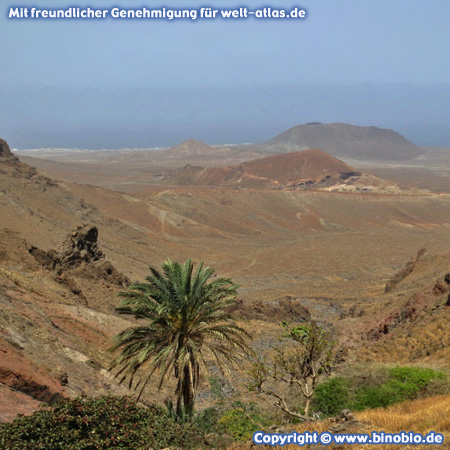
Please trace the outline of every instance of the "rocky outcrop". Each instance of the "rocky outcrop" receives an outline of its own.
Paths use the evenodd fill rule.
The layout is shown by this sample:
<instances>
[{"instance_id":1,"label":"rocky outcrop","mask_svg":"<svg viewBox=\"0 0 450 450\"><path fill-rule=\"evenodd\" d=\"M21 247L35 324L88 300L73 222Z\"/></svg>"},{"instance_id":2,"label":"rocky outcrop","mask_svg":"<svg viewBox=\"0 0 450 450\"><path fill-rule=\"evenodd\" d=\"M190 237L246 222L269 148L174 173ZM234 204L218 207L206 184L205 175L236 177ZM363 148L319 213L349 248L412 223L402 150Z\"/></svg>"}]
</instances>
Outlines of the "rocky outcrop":
<instances>
[{"instance_id":1,"label":"rocky outcrop","mask_svg":"<svg viewBox=\"0 0 450 450\"><path fill-rule=\"evenodd\" d=\"M39 174L35 168L21 162L18 157L12 153L8 144L5 140L0 139L0 176L6 176L16 180L19 179L24 181L28 185L32 184L36 187L39 187L44 192L48 187L57 185L57 183L44 176ZM3 178L2 183L10 181Z\"/></svg>"},{"instance_id":2,"label":"rocky outcrop","mask_svg":"<svg viewBox=\"0 0 450 450\"><path fill-rule=\"evenodd\" d=\"M62 269L65 270L73 269L80 266L84 263L88 264L97 262L106 257L100 249L97 242L98 238L98 229L94 226L88 226L79 226L67 236L63 244L62 250L59 256L59 263Z\"/></svg>"},{"instance_id":3,"label":"rocky outcrop","mask_svg":"<svg viewBox=\"0 0 450 450\"><path fill-rule=\"evenodd\" d=\"M430 314L434 311L450 305L450 274L446 274L445 276L439 279L432 285L418 292L408 299L404 304L387 314L379 321L377 326L369 331L368 335L369 339L377 340L390 333L400 325L414 321L421 313Z\"/></svg>"},{"instance_id":4,"label":"rocky outcrop","mask_svg":"<svg viewBox=\"0 0 450 450\"><path fill-rule=\"evenodd\" d=\"M76 282L67 275L72 271L77 269L77 275L92 278L102 279L119 286L127 286L129 282L128 278L116 270L114 266L106 259L104 254L98 244L98 229L94 226L84 225L78 227L68 235L59 251L53 250L45 251L33 246L29 247L28 251L35 259L40 264L48 270L56 271L61 284L66 285L76 295L84 297L81 291L77 286Z\"/></svg>"},{"instance_id":5,"label":"rocky outcrop","mask_svg":"<svg viewBox=\"0 0 450 450\"><path fill-rule=\"evenodd\" d=\"M5 158L13 158L17 159L12 153L8 144L5 140L1 139L0 140L0 157L1 159Z\"/></svg>"},{"instance_id":6,"label":"rocky outcrop","mask_svg":"<svg viewBox=\"0 0 450 450\"><path fill-rule=\"evenodd\" d=\"M398 272L386 283L385 288L385 293L388 293L394 290L397 286L399 284L407 277L411 274L420 258L426 253L426 249L422 247L419 251L416 257L408 261L404 268Z\"/></svg>"}]
</instances>

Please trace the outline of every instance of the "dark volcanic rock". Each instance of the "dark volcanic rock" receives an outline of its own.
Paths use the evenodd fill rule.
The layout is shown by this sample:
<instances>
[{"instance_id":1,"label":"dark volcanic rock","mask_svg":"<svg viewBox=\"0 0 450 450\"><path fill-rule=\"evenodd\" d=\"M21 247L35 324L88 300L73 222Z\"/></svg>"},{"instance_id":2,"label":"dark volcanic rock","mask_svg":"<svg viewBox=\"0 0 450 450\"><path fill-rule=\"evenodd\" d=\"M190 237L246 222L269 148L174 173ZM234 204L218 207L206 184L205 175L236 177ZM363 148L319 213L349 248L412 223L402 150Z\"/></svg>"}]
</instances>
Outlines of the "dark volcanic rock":
<instances>
[{"instance_id":1,"label":"dark volcanic rock","mask_svg":"<svg viewBox=\"0 0 450 450\"><path fill-rule=\"evenodd\" d=\"M49 270L59 269L60 272L67 270L74 269L80 266L84 263L90 263L97 262L104 258L104 254L100 249L97 242L98 236L98 228L85 225L79 226L67 236L60 251L51 250L47 252L38 248L33 246L28 249L30 254L35 258L35 260Z\"/></svg>"},{"instance_id":2,"label":"dark volcanic rock","mask_svg":"<svg viewBox=\"0 0 450 450\"><path fill-rule=\"evenodd\" d=\"M47 269L57 272L58 276L57 281L69 288L73 293L83 299L86 299L77 284L72 278L66 275L66 273L76 271L77 276L88 278L92 278L103 279L110 283L122 286L127 286L129 282L128 278L118 271L115 268L105 257L98 245L98 229L94 226L83 225L78 227L67 236L59 252L54 250L45 251L33 246L28 248L29 253L34 257L37 262Z\"/></svg>"},{"instance_id":3,"label":"dark volcanic rock","mask_svg":"<svg viewBox=\"0 0 450 450\"><path fill-rule=\"evenodd\" d=\"M340 173L340 179L342 180L346 180L352 177L358 177L362 175L362 173L357 171L346 171Z\"/></svg>"},{"instance_id":4,"label":"dark volcanic rock","mask_svg":"<svg viewBox=\"0 0 450 450\"><path fill-rule=\"evenodd\" d=\"M15 157L12 153L7 142L5 140L1 139L0 140L0 158L15 158Z\"/></svg>"},{"instance_id":5,"label":"dark volcanic rock","mask_svg":"<svg viewBox=\"0 0 450 450\"><path fill-rule=\"evenodd\" d=\"M86 226L78 226L76 230L69 234L63 244L63 249L60 255L60 264L63 269L70 269L78 267L83 263L89 263L98 261L105 256L98 246L97 240L98 238L98 230L96 226L92 227L84 225Z\"/></svg>"},{"instance_id":6,"label":"dark volcanic rock","mask_svg":"<svg viewBox=\"0 0 450 450\"><path fill-rule=\"evenodd\" d=\"M56 253L52 250L47 252L34 246L28 248L29 252L35 259L39 264L50 270L54 270L56 266L58 259Z\"/></svg>"}]
</instances>

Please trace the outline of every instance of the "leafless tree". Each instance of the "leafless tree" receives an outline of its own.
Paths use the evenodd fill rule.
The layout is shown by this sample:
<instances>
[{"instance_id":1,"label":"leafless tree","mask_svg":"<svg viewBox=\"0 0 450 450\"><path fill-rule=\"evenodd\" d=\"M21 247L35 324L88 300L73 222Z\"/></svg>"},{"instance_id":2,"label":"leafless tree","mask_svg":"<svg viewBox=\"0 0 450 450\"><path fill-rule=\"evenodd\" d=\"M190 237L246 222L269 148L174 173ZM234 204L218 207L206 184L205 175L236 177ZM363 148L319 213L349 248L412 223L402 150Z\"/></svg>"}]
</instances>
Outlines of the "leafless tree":
<instances>
[{"instance_id":1,"label":"leafless tree","mask_svg":"<svg viewBox=\"0 0 450 450\"><path fill-rule=\"evenodd\" d=\"M269 359L258 356L252 365L250 372L251 381L249 387L251 391L271 397L275 399L274 405L289 415L306 421L310 419L310 411L311 401L318 383L322 377L325 377L331 373L336 362L335 342L332 338L331 333L314 323L310 323L290 328L286 325L287 333L284 334L285 344L277 349L274 357ZM288 394L281 384L294 385L298 387L305 401L304 415L293 410L288 401ZM292 345L288 345L290 340Z\"/></svg>"}]
</instances>

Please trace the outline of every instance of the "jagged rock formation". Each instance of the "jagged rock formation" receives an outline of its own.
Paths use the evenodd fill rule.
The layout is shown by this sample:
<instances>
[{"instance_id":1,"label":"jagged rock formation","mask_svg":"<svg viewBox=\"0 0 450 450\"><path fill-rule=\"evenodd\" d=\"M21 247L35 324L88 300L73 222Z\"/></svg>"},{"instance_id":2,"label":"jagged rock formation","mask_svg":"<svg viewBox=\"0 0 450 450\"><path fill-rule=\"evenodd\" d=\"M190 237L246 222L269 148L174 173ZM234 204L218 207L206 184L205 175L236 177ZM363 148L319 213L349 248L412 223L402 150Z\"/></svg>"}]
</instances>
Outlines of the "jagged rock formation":
<instances>
[{"instance_id":1,"label":"jagged rock formation","mask_svg":"<svg viewBox=\"0 0 450 450\"><path fill-rule=\"evenodd\" d=\"M78 226L75 230L68 234L60 250L55 250L45 251L33 246L29 247L29 253L34 257L36 261L49 270L56 271L59 276L63 275L67 272L78 268L95 278L102 278L114 284L121 286L127 286L129 282L128 278L116 270L110 262L105 260L105 256L98 245L98 229L94 226L85 225ZM78 289L68 278L63 276L60 281L64 284L69 284L70 289L79 296L81 292L76 292Z\"/></svg>"},{"instance_id":2,"label":"jagged rock formation","mask_svg":"<svg viewBox=\"0 0 450 450\"><path fill-rule=\"evenodd\" d=\"M63 249L60 255L60 265L63 270L72 269L78 267L83 263L91 263L96 262L105 257L103 253L100 249L97 242L98 238L98 230L96 226L92 227L84 225L86 226L80 226L75 230L69 234L63 244Z\"/></svg>"}]
</instances>

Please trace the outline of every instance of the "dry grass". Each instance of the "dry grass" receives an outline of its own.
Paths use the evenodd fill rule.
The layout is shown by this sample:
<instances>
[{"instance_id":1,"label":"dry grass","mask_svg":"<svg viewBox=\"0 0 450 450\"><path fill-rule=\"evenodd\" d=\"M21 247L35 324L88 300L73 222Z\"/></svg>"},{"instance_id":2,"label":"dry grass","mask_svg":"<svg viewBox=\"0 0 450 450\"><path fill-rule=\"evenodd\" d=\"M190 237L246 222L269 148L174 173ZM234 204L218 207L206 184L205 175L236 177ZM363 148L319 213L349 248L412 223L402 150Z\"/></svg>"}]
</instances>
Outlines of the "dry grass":
<instances>
[{"instance_id":1,"label":"dry grass","mask_svg":"<svg viewBox=\"0 0 450 450\"><path fill-rule=\"evenodd\" d=\"M450 394L440 396L404 402L399 404L394 405L387 409L379 409L369 410L359 414L359 419L369 424L370 429L389 432L412 431L426 434L431 431L439 432L445 435L444 445L438 448L450 448ZM429 446L410 446L416 449L429 448ZM397 446L386 446L385 449L396 448L400 448Z\"/></svg>"},{"instance_id":2,"label":"dry grass","mask_svg":"<svg viewBox=\"0 0 450 450\"><path fill-rule=\"evenodd\" d=\"M381 431L392 433L413 431L425 435L431 431L442 433L444 437L444 444L434 447L440 449L450 449L450 394L440 396L404 402L385 409L375 409L362 412L358 414L358 419L362 422L362 426L349 428L348 432L355 433L368 433L372 431ZM434 446L426 445L357 445L337 446L331 445L329 449L367 449L371 448L379 450L404 450L408 449L421 450L429 449ZM295 430L299 433L316 431L320 433L329 429L332 421L328 420L307 423L295 426ZM259 447L248 442L235 445L228 450L246 450ZM292 445L283 447L285 449L298 449L298 446Z\"/></svg>"}]
</instances>

